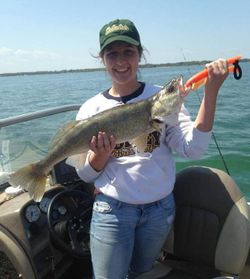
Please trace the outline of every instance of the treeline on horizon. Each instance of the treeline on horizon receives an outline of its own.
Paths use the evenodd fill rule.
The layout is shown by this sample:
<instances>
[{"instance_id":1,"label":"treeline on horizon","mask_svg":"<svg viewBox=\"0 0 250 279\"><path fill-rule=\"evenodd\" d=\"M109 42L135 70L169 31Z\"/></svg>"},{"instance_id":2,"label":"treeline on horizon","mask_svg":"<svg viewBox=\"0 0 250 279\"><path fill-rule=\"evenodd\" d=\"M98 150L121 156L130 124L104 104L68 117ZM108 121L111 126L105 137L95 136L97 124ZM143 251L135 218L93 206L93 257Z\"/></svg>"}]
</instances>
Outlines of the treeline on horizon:
<instances>
[{"instance_id":1,"label":"treeline on horizon","mask_svg":"<svg viewBox=\"0 0 250 279\"><path fill-rule=\"evenodd\" d=\"M105 70L105 68L101 67L100 68L96 68L76 69L64 70L46 71L42 71L26 72L6 73L0 74L0 77L14 76L23 75L32 75L51 74L55 74L70 73L89 72ZM190 61L180 62L170 63L152 64L148 63L146 64L140 65L139 68L147 68L162 67L181 66L201 65L211 62L211 60L203 60L201 61ZM250 60L250 59L246 58L245 59L241 59L240 62L249 62Z\"/></svg>"}]
</instances>

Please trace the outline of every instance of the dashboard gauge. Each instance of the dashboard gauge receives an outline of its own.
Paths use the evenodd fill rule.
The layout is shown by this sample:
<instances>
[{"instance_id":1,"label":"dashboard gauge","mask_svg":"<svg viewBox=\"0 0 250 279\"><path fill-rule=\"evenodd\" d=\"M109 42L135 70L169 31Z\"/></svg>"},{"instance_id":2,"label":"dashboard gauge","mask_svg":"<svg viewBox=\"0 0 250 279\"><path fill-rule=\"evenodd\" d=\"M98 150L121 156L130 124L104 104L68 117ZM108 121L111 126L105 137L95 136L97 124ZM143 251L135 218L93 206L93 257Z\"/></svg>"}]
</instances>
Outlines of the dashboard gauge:
<instances>
[{"instance_id":1,"label":"dashboard gauge","mask_svg":"<svg viewBox=\"0 0 250 279\"><path fill-rule=\"evenodd\" d=\"M58 207L58 211L61 215L65 215L67 211L67 210L64 206L60 206Z\"/></svg>"},{"instance_id":2,"label":"dashboard gauge","mask_svg":"<svg viewBox=\"0 0 250 279\"><path fill-rule=\"evenodd\" d=\"M36 222L40 217L41 213L40 208L39 210L38 206L34 205L31 205L27 207L25 211L25 218L26 218L28 222L33 223L31 222Z\"/></svg>"},{"instance_id":3,"label":"dashboard gauge","mask_svg":"<svg viewBox=\"0 0 250 279\"><path fill-rule=\"evenodd\" d=\"M44 197L41 201L39 205L40 210L44 213L47 213L50 201L50 199L46 197Z\"/></svg>"}]
</instances>

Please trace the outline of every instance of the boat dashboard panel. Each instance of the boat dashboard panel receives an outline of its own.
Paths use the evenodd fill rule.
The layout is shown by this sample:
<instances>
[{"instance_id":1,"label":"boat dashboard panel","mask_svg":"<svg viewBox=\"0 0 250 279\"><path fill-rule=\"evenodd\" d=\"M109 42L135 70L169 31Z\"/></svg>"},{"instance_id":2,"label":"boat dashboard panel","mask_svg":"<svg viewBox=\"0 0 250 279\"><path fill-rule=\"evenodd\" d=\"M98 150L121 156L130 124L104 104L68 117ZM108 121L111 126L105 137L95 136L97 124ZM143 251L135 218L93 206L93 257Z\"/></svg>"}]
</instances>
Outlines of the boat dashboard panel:
<instances>
[{"instance_id":1,"label":"boat dashboard panel","mask_svg":"<svg viewBox=\"0 0 250 279\"><path fill-rule=\"evenodd\" d=\"M4 231L8 233L9 239L18 242L20 249L22 249L33 267L34 273L34 278L44 279L51 278L55 270L60 270L61 274L67 272L78 259L82 257L77 254L69 253L66 249L62 249L51 235L51 229L49 226L49 219L59 233L58 239L63 234L68 233L68 227L64 224L68 224L70 218L79 219L83 219L80 212L76 216L72 213L83 209L82 204L72 196L60 198L54 203L52 208L49 207L54 198L60 193L66 193L78 191L84 193L85 205L84 211L88 207L88 214L85 214L84 235L88 234L88 228L90 221L92 209L93 193L93 186L80 180L73 168L67 165L63 161L55 166L51 174L51 181L53 185L47 189L41 201L37 202L30 198L26 191L0 205L0 233ZM8 244L0 248L10 259L14 264L16 260L14 259L15 251L9 251ZM85 252L89 249L88 243L84 243L84 252L85 260L89 260L90 252ZM67 236L63 236L63 240L70 246L70 240ZM86 235L81 241L81 247L83 242L88 242ZM50 217L47 216L50 208ZM17 270L20 275L23 272ZM18 264L14 267L18 269Z\"/></svg>"}]
</instances>

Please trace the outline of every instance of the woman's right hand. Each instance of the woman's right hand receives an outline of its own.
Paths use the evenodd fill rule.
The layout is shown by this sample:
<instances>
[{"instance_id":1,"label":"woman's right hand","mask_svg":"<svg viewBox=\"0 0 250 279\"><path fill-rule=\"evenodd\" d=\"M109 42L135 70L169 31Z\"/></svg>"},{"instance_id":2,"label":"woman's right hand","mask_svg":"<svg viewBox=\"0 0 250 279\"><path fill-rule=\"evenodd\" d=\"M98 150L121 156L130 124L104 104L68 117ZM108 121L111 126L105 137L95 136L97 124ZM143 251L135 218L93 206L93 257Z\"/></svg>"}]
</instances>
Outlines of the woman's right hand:
<instances>
[{"instance_id":1,"label":"woman's right hand","mask_svg":"<svg viewBox=\"0 0 250 279\"><path fill-rule=\"evenodd\" d=\"M105 166L116 144L116 141L114 136L113 135L109 136L104 132L100 131L97 136L93 136L91 140L89 145L91 152L89 156L89 162L92 167L97 171L101 171Z\"/></svg>"}]
</instances>

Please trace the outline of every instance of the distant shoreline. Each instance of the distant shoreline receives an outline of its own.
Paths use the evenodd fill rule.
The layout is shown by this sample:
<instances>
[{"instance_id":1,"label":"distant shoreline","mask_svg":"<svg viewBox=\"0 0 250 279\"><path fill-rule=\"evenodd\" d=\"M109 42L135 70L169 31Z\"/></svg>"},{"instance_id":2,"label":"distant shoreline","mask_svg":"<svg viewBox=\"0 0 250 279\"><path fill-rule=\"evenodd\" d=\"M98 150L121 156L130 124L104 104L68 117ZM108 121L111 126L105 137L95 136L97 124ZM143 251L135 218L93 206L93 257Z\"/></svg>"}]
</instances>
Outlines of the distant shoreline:
<instances>
[{"instance_id":1,"label":"distant shoreline","mask_svg":"<svg viewBox=\"0 0 250 279\"><path fill-rule=\"evenodd\" d=\"M72 73L88 72L101 71L106 69L101 67L100 68L96 68L76 69L64 70L46 71L42 71L26 72L6 73L4 73L0 74L0 77L18 76L27 75L33 75L52 74ZM200 61L194 61L186 62L188 61L182 62L169 63L153 64L148 63L138 66L141 68L146 68L163 67L182 66L199 65L203 65L207 63L211 62L211 60L204 60ZM250 60L250 59L246 58L247 59L241 59L240 62L249 62Z\"/></svg>"}]
</instances>

